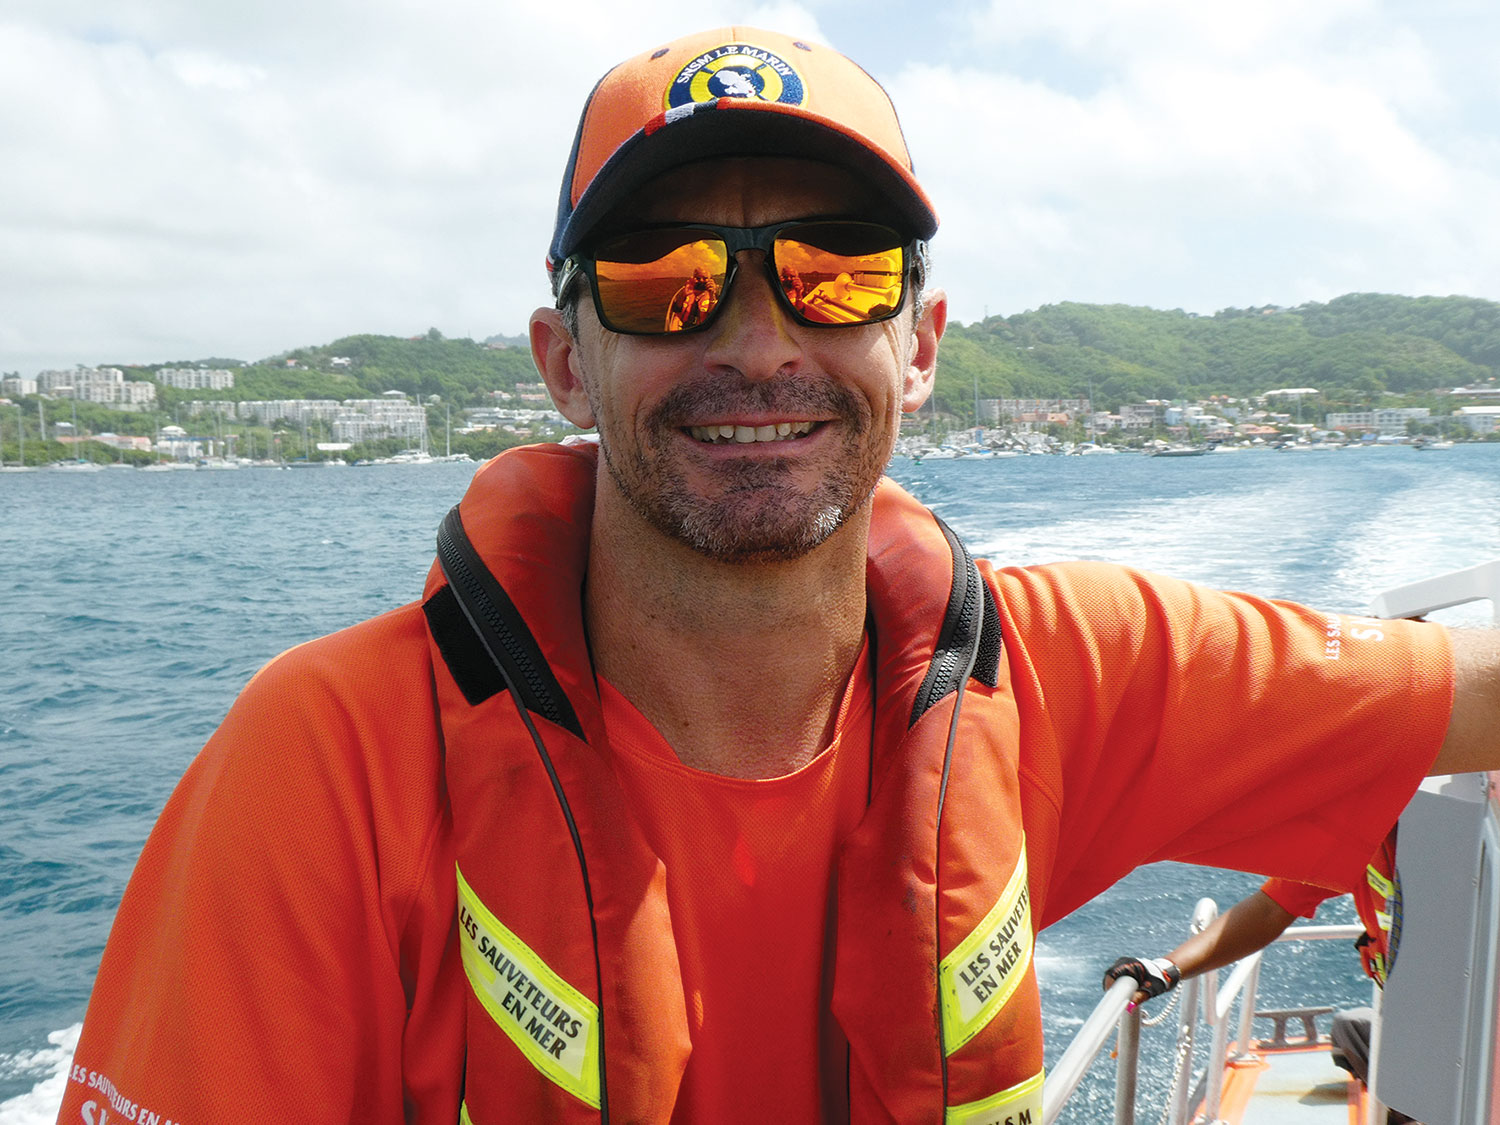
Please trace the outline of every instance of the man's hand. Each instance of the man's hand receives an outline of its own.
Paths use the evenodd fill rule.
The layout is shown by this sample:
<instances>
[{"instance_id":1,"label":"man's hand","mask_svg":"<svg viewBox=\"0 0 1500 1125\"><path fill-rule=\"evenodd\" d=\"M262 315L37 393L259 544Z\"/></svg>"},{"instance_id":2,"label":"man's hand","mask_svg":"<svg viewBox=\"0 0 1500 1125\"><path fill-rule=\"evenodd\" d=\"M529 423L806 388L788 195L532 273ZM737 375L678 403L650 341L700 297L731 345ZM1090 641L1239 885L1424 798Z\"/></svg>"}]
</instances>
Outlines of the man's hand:
<instances>
[{"instance_id":1,"label":"man's hand","mask_svg":"<svg viewBox=\"0 0 1500 1125\"><path fill-rule=\"evenodd\" d=\"M1161 995L1176 987L1181 978L1181 972L1176 964L1164 957L1151 960L1121 957L1105 972L1102 987L1107 991L1122 975L1134 978L1141 986L1134 996L1129 1010L1148 999Z\"/></svg>"}]
</instances>

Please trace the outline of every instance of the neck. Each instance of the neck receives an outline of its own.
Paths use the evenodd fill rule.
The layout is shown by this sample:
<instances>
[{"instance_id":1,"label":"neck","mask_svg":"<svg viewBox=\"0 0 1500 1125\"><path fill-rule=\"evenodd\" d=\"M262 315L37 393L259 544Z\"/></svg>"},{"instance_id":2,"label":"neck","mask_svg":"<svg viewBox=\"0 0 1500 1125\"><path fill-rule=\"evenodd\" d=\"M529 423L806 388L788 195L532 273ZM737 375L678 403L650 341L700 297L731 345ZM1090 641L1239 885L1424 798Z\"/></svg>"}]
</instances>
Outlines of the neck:
<instances>
[{"instance_id":1,"label":"neck","mask_svg":"<svg viewBox=\"0 0 1500 1125\"><path fill-rule=\"evenodd\" d=\"M830 740L845 687L862 646L865 611L865 566L869 505L865 505L825 542L799 559L744 565L714 561L645 524L616 493L602 472L590 544L585 610L595 667L652 722L686 765L719 775L752 778L778 777L806 765Z\"/></svg>"}]
</instances>

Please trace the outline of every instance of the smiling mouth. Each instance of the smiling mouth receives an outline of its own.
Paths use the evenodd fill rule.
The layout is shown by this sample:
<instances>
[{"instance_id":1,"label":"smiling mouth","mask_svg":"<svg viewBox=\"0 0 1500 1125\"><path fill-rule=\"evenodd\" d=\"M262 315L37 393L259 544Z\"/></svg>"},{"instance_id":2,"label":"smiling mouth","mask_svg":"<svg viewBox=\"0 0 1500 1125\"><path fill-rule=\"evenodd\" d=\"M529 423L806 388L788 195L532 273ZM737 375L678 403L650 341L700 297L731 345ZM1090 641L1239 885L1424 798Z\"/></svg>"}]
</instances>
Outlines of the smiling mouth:
<instances>
[{"instance_id":1,"label":"smiling mouth","mask_svg":"<svg viewBox=\"0 0 1500 1125\"><path fill-rule=\"evenodd\" d=\"M813 421L798 421L759 426L751 426L727 424L708 426L692 426L685 428L688 435L697 441L709 444L745 444L796 441L806 436L819 424Z\"/></svg>"}]
</instances>

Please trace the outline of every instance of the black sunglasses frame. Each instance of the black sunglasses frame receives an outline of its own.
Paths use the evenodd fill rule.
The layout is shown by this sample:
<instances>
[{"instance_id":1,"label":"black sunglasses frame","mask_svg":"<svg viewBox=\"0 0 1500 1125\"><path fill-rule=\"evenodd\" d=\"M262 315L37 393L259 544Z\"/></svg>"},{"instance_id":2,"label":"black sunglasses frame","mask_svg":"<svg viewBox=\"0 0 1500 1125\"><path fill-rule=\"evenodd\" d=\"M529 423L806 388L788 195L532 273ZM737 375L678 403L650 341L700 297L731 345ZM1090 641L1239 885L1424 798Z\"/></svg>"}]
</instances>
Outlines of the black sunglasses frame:
<instances>
[{"instance_id":1,"label":"black sunglasses frame","mask_svg":"<svg viewBox=\"0 0 1500 1125\"><path fill-rule=\"evenodd\" d=\"M733 227L702 223L676 223L652 225L616 233L597 241L591 249L576 252L564 261L557 291L556 307L562 309L569 298L570 291L580 274L587 278L596 314L602 326L619 335L676 337L701 331L712 325L729 294L738 270L738 253L755 249L763 253L763 268L783 309L799 324L815 328L847 328L882 322L896 317L905 307L915 261L918 257L920 240L905 240L896 229L885 224L839 217L797 219L754 228ZM594 249L626 235L662 231L703 232L726 244L728 258L722 291L706 317L699 323L673 331L624 329L614 326L601 303ZM845 224L889 231L895 240L889 248L902 248L901 284L899 300L889 311L863 320L843 322L810 319L797 309L781 284L774 259L776 237L792 228Z\"/></svg>"}]
</instances>

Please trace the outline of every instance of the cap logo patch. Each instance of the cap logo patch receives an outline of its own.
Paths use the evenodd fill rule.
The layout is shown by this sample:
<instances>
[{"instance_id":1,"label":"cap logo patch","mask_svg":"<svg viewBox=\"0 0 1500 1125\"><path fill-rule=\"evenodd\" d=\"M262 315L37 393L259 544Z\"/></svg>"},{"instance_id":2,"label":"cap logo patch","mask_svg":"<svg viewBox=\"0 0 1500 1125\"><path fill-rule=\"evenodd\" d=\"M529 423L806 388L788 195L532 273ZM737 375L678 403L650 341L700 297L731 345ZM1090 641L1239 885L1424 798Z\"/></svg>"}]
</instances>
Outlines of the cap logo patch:
<instances>
[{"instance_id":1,"label":"cap logo patch","mask_svg":"<svg viewBox=\"0 0 1500 1125\"><path fill-rule=\"evenodd\" d=\"M780 56L751 44L733 43L714 48L697 56L679 71L667 88L663 108L671 110L688 104L711 102L723 98L741 98L800 106L806 102L806 90L800 74Z\"/></svg>"}]
</instances>

